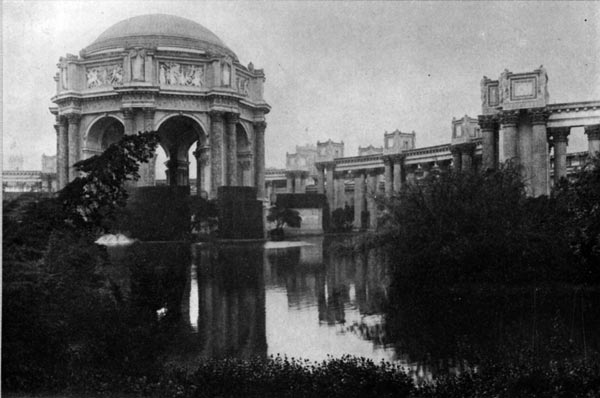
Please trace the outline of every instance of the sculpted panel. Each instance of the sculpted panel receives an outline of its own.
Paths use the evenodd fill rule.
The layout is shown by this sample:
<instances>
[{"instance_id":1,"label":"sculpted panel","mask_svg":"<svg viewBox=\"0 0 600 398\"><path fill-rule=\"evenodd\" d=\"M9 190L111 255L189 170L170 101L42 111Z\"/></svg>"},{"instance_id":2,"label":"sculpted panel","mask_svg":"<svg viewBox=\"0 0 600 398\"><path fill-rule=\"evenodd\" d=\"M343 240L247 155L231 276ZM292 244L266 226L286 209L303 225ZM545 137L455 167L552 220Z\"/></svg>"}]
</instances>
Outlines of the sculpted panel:
<instances>
[{"instance_id":1,"label":"sculpted panel","mask_svg":"<svg viewBox=\"0 0 600 398\"><path fill-rule=\"evenodd\" d=\"M161 61L159 68L159 82L163 85L170 85L189 86L202 88L205 87L204 72L204 66L181 64L172 62L162 63Z\"/></svg>"},{"instance_id":2,"label":"sculpted panel","mask_svg":"<svg viewBox=\"0 0 600 398\"><path fill-rule=\"evenodd\" d=\"M114 65L109 65L87 68L86 70L87 88L92 88L106 86L122 85L123 81L123 68L121 64L112 64Z\"/></svg>"},{"instance_id":3,"label":"sculpted panel","mask_svg":"<svg viewBox=\"0 0 600 398\"><path fill-rule=\"evenodd\" d=\"M244 78L237 78L236 80L236 84L237 90L238 92L244 95L249 95L249 80Z\"/></svg>"}]
</instances>

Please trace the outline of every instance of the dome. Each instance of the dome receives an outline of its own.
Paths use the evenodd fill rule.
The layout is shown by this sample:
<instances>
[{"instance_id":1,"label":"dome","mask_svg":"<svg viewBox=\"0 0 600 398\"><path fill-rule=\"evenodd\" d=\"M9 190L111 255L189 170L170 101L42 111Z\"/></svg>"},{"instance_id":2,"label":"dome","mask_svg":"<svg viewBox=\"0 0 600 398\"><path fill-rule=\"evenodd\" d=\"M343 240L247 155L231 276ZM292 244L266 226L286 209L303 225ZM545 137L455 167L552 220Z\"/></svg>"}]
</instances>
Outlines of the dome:
<instances>
[{"instance_id":1,"label":"dome","mask_svg":"<svg viewBox=\"0 0 600 398\"><path fill-rule=\"evenodd\" d=\"M204 51L211 54L228 55L237 60L237 56L211 31L199 24L191 20L177 16L162 14L151 14L130 18L117 23L106 30L90 45L84 49L84 53L89 54L95 52L117 48L144 47L148 48L161 47L168 47L183 48Z\"/></svg>"}]
</instances>

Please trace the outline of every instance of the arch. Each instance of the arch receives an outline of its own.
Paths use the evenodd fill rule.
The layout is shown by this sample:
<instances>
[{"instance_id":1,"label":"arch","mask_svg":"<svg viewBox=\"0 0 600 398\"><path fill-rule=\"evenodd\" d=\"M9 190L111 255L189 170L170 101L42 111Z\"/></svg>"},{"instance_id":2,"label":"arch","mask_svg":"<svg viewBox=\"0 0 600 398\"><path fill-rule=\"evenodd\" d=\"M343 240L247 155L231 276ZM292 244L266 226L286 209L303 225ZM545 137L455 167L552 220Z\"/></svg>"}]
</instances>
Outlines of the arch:
<instances>
[{"instance_id":1,"label":"arch","mask_svg":"<svg viewBox=\"0 0 600 398\"><path fill-rule=\"evenodd\" d=\"M206 124L201 118L194 114L190 113L183 112L179 112L175 114L173 113L167 114L162 117L155 123L157 132L161 126L170 119L176 117L186 117L191 119L195 121L200 127L203 132L208 132L209 130L206 125ZM208 137L208 133L207 134Z\"/></svg>"},{"instance_id":2,"label":"arch","mask_svg":"<svg viewBox=\"0 0 600 398\"><path fill-rule=\"evenodd\" d=\"M236 126L236 141L237 145L236 145L238 153L242 152L246 152L251 150L251 143L250 138L248 133L242 124L239 122Z\"/></svg>"},{"instance_id":3,"label":"arch","mask_svg":"<svg viewBox=\"0 0 600 398\"><path fill-rule=\"evenodd\" d=\"M202 127L201 123L195 118L188 115L180 114L171 114L161 120L156 130L160 139L160 143L168 158L167 166L168 172L168 185L189 185L189 174L191 160L189 155L193 144L196 143L197 147L205 146L208 142L208 135ZM197 169L196 159L192 159Z\"/></svg>"},{"instance_id":4,"label":"arch","mask_svg":"<svg viewBox=\"0 0 600 398\"><path fill-rule=\"evenodd\" d=\"M119 140L124 134L124 125L120 119L111 115L105 115L97 118L91 122L86 132L84 142L84 151L88 152L88 154L95 154L103 151L111 145Z\"/></svg>"}]
</instances>

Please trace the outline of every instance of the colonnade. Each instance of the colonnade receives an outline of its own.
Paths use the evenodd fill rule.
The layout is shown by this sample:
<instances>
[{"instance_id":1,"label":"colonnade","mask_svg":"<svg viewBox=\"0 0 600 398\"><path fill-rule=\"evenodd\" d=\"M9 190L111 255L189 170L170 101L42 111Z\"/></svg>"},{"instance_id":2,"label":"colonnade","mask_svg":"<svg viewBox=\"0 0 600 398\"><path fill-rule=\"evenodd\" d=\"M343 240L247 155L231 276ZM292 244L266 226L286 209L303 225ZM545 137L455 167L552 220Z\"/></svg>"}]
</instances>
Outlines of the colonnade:
<instances>
[{"instance_id":1,"label":"colonnade","mask_svg":"<svg viewBox=\"0 0 600 398\"><path fill-rule=\"evenodd\" d=\"M484 170L497 169L500 163L508 162L520 168L529 194L535 197L549 193L550 183L549 179L550 149L554 147L554 184L567 175L567 152L568 138L571 128L579 126L548 127L548 120L551 113L545 108L530 108L532 109L503 111L497 114L479 116L479 123L482 133L482 166ZM588 151L591 156L600 150L600 124L584 126L588 141ZM502 134L502 148L498 145ZM453 153L455 163L459 157Z\"/></svg>"}]
</instances>

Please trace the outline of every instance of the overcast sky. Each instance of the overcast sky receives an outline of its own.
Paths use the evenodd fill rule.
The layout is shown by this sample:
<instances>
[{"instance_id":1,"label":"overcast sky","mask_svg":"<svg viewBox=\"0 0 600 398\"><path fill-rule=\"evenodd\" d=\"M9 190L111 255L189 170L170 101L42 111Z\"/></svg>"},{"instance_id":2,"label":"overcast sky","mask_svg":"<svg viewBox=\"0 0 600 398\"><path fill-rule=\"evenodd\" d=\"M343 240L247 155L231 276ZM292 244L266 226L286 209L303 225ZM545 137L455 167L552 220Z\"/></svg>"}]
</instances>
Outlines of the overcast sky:
<instances>
[{"instance_id":1,"label":"overcast sky","mask_svg":"<svg viewBox=\"0 0 600 398\"><path fill-rule=\"evenodd\" d=\"M600 2L431 2L367 2L257 2L123 1L2 1L3 87L3 128L4 166L13 142L25 158L25 169L41 169L41 153L56 154L56 140L53 118L48 111L55 88L54 76L59 57L69 53L77 54L113 24L133 16L152 13L167 13L192 19L214 32L237 54L242 65L252 61L257 68L264 68L266 75L265 98L273 108L267 119L266 153L268 166L284 166L286 152L295 152L295 146L329 139L345 141L345 156L354 156L359 145L382 146L384 130L417 131L417 147L449 142L451 118L468 114L475 118L481 111L479 83L483 75L496 79L505 67L514 72L530 71L543 64L548 72L551 103L600 99ZM570 150L585 149L585 137L576 135L570 139Z\"/></svg>"}]
</instances>

